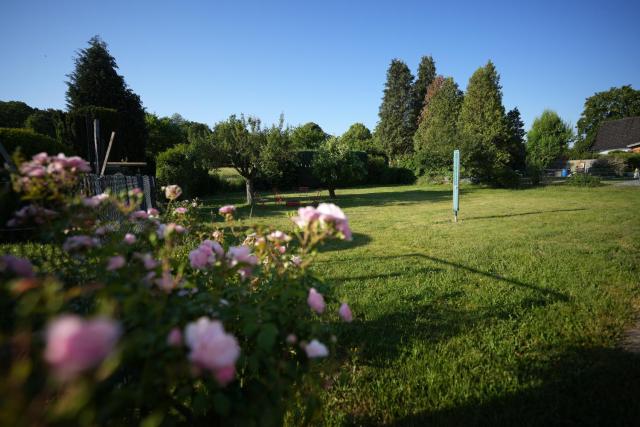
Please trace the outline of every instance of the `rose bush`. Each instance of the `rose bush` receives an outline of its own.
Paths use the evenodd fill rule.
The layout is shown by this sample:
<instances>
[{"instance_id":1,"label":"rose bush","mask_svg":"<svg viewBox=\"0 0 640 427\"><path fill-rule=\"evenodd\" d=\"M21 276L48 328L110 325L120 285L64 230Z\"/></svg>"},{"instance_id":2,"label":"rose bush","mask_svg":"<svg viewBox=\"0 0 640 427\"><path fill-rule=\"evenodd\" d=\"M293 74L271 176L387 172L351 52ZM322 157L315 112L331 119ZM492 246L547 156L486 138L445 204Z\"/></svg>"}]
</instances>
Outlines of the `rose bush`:
<instances>
[{"instance_id":1,"label":"rose bush","mask_svg":"<svg viewBox=\"0 0 640 427\"><path fill-rule=\"evenodd\" d=\"M225 225L218 227L200 220L201 203L179 199L182 190L175 184L164 188L168 202L163 212L138 210L142 195L136 190L125 196L108 194L89 197L77 195L77 184L87 165L82 159L48 156L42 152L20 166L18 175L13 177L14 186L27 204L16 213L10 224L37 223L45 242L54 246L61 260L53 270L10 255L0 257L0 396L0 425L72 424L77 425L280 424L294 393L309 405L305 414L312 415L323 369L320 360L334 353L335 340L330 322L350 321L354 318L347 303L332 300L326 285L309 271L316 248L328 239L351 239L348 218L336 205L300 208L289 233L264 227L243 228L237 224L237 211L232 205L223 206L218 213Z\"/></svg>"}]
</instances>

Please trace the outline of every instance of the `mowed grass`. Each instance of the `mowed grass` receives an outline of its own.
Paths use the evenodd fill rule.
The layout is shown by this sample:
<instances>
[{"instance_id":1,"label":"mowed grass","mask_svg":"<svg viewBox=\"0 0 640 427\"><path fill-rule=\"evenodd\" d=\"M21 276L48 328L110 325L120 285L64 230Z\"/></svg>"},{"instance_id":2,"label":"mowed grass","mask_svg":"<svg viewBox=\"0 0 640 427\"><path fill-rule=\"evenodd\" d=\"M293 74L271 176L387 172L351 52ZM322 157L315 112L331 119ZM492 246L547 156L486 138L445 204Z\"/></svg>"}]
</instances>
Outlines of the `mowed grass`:
<instances>
[{"instance_id":1,"label":"mowed grass","mask_svg":"<svg viewBox=\"0 0 640 427\"><path fill-rule=\"evenodd\" d=\"M401 425L640 425L640 356L624 351L619 345L624 330L633 325L634 316L640 306L640 192L638 188L606 187L587 189L560 186L518 191L469 187L462 190L460 223L452 223L450 188L446 187L403 186L341 190L336 201L349 216L355 241L330 243L318 256L315 269L331 286L333 295L351 304L356 320L351 324L338 324L340 348L334 376L328 381L320 424L335 425L397 424ZM270 223L288 230L290 209L269 204L255 208L250 223ZM224 198L224 202L241 202L241 196ZM209 201L212 207L220 205L223 199Z\"/></svg>"}]
</instances>

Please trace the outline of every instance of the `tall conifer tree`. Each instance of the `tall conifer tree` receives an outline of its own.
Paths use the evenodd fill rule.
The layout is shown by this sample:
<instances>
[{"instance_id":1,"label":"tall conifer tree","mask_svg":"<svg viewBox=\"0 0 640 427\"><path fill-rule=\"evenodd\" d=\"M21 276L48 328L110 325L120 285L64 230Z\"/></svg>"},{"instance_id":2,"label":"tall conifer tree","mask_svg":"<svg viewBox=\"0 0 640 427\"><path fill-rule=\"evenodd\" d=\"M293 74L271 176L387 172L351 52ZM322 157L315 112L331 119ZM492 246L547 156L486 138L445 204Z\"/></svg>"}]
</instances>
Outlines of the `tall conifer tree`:
<instances>
[{"instance_id":1,"label":"tall conifer tree","mask_svg":"<svg viewBox=\"0 0 640 427\"><path fill-rule=\"evenodd\" d=\"M425 170L431 170L451 167L452 161L452 151L458 147L457 123L458 117L463 101L463 95L457 85L452 78L441 79L441 84L435 84L435 79L430 88L430 103L423 113L423 119L414 137L414 141L417 160Z\"/></svg>"},{"instance_id":2,"label":"tall conifer tree","mask_svg":"<svg viewBox=\"0 0 640 427\"><path fill-rule=\"evenodd\" d=\"M425 99L429 87L436 77L436 69L435 62L431 56L423 56L418 67L417 77L413 87L413 112L415 120L415 127L418 127L425 104Z\"/></svg>"},{"instance_id":3,"label":"tall conifer tree","mask_svg":"<svg viewBox=\"0 0 640 427\"><path fill-rule=\"evenodd\" d=\"M118 119L118 128L112 159L120 160L119 156L130 161L140 161L145 159L145 146L147 135L145 120L145 113L139 96L128 87L123 77L117 73L118 67L114 58L108 51L106 43L95 35L89 42L89 46L79 51L75 61L75 70L68 76L67 87L67 107L71 113L77 113L91 107L98 107L109 108L117 111ZM108 134L111 129L102 129Z\"/></svg>"},{"instance_id":4,"label":"tall conifer tree","mask_svg":"<svg viewBox=\"0 0 640 427\"><path fill-rule=\"evenodd\" d=\"M461 155L467 173L483 182L497 183L509 171L510 154L506 147L508 139L508 134L504 108L502 102L502 94L498 74L493 63L489 61L486 65L476 70L469 81L462 106L458 124L462 145Z\"/></svg>"},{"instance_id":5,"label":"tall conifer tree","mask_svg":"<svg viewBox=\"0 0 640 427\"><path fill-rule=\"evenodd\" d=\"M379 121L376 128L376 137L389 157L395 159L412 152L413 146L412 136L415 129L413 116L412 89L413 77L407 65L398 59L393 59L388 70L383 99L379 112Z\"/></svg>"}]
</instances>

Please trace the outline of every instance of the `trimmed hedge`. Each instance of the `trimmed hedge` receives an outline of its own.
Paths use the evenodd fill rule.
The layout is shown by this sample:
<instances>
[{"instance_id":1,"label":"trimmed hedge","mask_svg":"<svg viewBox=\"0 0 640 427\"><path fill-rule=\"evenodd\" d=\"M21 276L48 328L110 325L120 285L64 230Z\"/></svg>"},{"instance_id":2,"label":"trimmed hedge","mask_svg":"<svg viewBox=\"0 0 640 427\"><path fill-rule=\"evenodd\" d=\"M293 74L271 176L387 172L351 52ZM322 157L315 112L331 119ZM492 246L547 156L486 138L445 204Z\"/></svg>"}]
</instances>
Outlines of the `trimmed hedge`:
<instances>
[{"instance_id":1,"label":"trimmed hedge","mask_svg":"<svg viewBox=\"0 0 640 427\"><path fill-rule=\"evenodd\" d=\"M61 153L70 154L74 154L71 148L60 143L48 136L40 134L28 129L16 128L0 128L0 142L12 156L19 147L22 157L29 158L41 152L46 152L49 154L56 154Z\"/></svg>"}]
</instances>

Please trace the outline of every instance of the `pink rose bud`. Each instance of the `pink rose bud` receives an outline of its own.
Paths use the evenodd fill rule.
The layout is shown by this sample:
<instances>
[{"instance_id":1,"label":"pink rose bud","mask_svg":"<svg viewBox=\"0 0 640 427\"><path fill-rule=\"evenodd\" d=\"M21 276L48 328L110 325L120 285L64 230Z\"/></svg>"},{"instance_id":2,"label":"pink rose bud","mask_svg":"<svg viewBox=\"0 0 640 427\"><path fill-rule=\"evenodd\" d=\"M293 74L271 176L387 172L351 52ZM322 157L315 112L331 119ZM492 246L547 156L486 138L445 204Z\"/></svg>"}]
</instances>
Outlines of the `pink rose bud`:
<instances>
[{"instance_id":1,"label":"pink rose bud","mask_svg":"<svg viewBox=\"0 0 640 427\"><path fill-rule=\"evenodd\" d=\"M134 234L128 233L124 236L124 237L123 241L127 244L130 245L134 244L137 240L136 236Z\"/></svg>"},{"instance_id":2,"label":"pink rose bud","mask_svg":"<svg viewBox=\"0 0 640 427\"><path fill-rule=\"evenodd\" d=\"M235 379L235 365L230 365L225 367L214 370L214 376L217 382L223 387L224 387Z\"/></svg>"},{"instance_id":3,"label":"pink rose bud","mask_svg":"<svg viewBox=\"0 0 640 427\"><path fill-rule=\"evenodd\" d=\"M314 311L319 314L323 313L325 309L325 302L322 294L318 293L315 288L311 288L308 295L307 302L310 308Z\"/></svg>"},{"instance_id":4,"label":"pink rose bud","mask_svg":"<svg viewBox=\"0 0 640 427\"><path fill-rule=\"evenodd\" d=\"M178 347L182 345L183 339L181 330L177 327L174 327L169 333L167 337L167 344L172 347Z\"/></svg>"},{"instance_id":5,"label":"pink rose bud","mask_svg":"<svg viewBox=\"0 0 640 427\"><path fill-rule=\"evenodd\" d=\"M222 215L229 215L234 213L236 209L235 206L231 205L227 205L223 206L219 209L219 213Z\"/></svg>"},{"instance_id":6,"label":"pink rose bud","mask_svg":"<svg viewBox=\"0 0 640 427\"><path fill-rule=\"evenodd\" d=\"M347 303L342 303L339 309L339 315L342 320L346 322L352 322L353 318L352 313L350 308Z\"/></svg>"},{"instance_id":7,"label":"pink rose bud","mask_svg":"<svg viewBox=\"0 0 640 427\"><path fill-rule=\"evenodd\" d=\"M147 210L147 213L149 217L157 217L159 216L159 212L158 210L154 208L151 208Z\"/></svg>"},{"instance_id":8,"label":"pink rose bud","mask_svg":"<svg viewBox=\"0 0 640 427\"><path fill-rule=\"evenodd\" d=\"M174 210L175 215L176 214L185 214L187 211L188 210L184 207L179 207Z\"/></svg>"},{"instance_id":9,"label":"pink rose bud","mask_svg":"<svg viewBox=\"0 0 640 427\"><path fill-rule=\"evenodd\" d=\"M107 268L108 271L113 271L121 268L126 264L126 260L123 256L119 255L109 258Z\"/></svg>"},{"instance_id":10,"label":"pink rose bud","mask_svg":"<svg viewBox=\"0 0 640 427\"><path fill-rule=\"evenodd\" d=\"M297 336L294 334L289 334L286 338L286 343L290 345L294 345L297 341Z\"/></svg>"},{"instance_id":11,"label":"pink rose bud","mask_svg":"<svg viewBox=\"0 0 640 427\"><path fill-rule=\"evenodd\" d=\"M308 358L320 358L328 356L329 353L327 347L316 339L314 339L304 347L306 353Z\"/></svg>"},{"instance_id":12,"label":"pink rose bud","mask_svg":"<svg viewBox=\"0 0 640 427\"><path fill-rule=\"evenodd\" d=\"M302 263L302 258L298 256L293 256L291 257L291 261L295 266L299 267Z\"/></svg>"},{"instance_id":13,"label":"pink rose bud","mask_svg":"<svg viewBox=\"0 0 640 427\"><path fill-rule=\"evenodd\" d=\"M81 373L98 365L111 353L120 335L120 328L115 321L105 318L98 318L91 320L86 320L74 315L65 315L55 319L49 324L46 334L46 345L44 357L53 370L55 375L62 380L71 380Z\"/></svg>"},{"instance_id":14,"label":"pink rose bud","mask_svg":"<svg viewBox=\"0 0 640 427\"><path fill-rule=\"evenodd\" d=\"M280 254L284 254L285 253L287 248L285 247L287 246L278 246L278 248L277 248L280 253Z\"/></svg>"}]
</instances>

